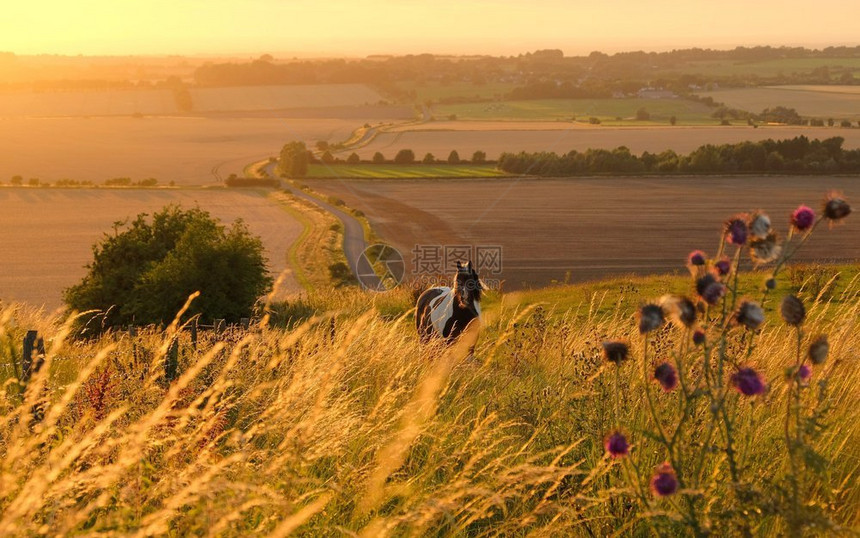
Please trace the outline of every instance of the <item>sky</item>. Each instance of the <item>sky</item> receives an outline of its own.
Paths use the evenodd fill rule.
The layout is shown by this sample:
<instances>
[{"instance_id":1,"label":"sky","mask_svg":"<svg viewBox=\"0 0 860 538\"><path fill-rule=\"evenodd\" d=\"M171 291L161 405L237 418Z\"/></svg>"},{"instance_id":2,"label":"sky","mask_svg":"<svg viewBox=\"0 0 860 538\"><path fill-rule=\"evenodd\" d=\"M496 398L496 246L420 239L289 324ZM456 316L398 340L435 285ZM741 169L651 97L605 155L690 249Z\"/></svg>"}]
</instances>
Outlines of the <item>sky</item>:
<instances>
[{"instance_id":1,"label":"sky","mask_svg":"<svg viewBox=\"0 0 860 538\"><path fill-rule=\"evenodd\" d=\"M760 45L800 45L813 47L860 44L860 0L709 0L519 0L74 0L5 0L0 23L0 50L18 54L151 55L173 54L192 55L255 54L362 57L371 54L405 54L412 53L513 55L542 48L560 48L568 55L586 54L592 51L659 50L694 47L725 48Z\"/></svg>"}]
</instances>

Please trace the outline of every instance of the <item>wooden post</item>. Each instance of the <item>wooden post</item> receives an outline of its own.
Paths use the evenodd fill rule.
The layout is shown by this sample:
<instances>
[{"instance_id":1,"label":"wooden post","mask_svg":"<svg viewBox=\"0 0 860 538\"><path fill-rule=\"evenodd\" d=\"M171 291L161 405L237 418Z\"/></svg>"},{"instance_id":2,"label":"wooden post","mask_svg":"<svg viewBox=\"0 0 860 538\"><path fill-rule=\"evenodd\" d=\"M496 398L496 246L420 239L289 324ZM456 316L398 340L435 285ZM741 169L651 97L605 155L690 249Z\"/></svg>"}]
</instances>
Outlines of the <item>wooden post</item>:
<instances>
[{"instance_id":1,"label":"wooden post","mask_svg":"<svg viewBox=\"0 0 860 538\"><path fill-rule=\"evenodd\" d=\"M178 338L174 338L169 347L167 355L164 363L165 377L166 383L172 383L178 376L178 353L179 347Z\"/></svg>"},{"instance_id":2,"label":"wooden post","mask_svg":"<svg viewBox=\"0 0 860 538\"><path fill-rule=\"evenodd\" d=\"M27 383L30 379L33 373L38 372L44 362L45 350L43 339L38 337L38 332L34 330L28 330L23 342L22 359L22 382ZM33 354L35 350L37 354L34 360Z\"/></svg>"},{"instance_id":3,"label":"wooden post","mask_svg":"<svg viewBox=\"0 0 860 538\"><path fill-rule=\"evenodd\" d=\"M194 319L190 326L191 342L194 350L197 351L198 335L198 326L197 319Z\"/></svg>"}]
</instances>

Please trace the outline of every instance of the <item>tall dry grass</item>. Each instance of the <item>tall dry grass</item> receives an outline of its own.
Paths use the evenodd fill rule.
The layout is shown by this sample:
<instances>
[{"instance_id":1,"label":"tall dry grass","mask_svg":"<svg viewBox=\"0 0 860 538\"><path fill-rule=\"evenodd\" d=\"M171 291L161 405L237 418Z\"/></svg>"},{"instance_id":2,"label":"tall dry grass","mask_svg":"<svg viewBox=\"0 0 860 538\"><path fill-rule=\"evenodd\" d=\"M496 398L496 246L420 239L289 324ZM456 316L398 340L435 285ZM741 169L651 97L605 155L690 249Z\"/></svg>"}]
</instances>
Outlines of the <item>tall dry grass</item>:
<instances>
[{"instance_id":1,"label":"tall dry grass","mask_svg":"<svg viewBox=\"0 0 860 538\"><path fill-rule=\"evenodd\" d=\"M105 533L109 535L320 535L438 535L442 536L666 534L685 531L683 524L672 519L671 501L644 494L651 467L662 459L657 442L637 433L648 429L640 364L615 370L602 359L601 342L609 338L629 338L637 361L643 360L634 320L626 314L582 315L502 303L489 313L471 355L468 338L459 346L420 348L414 335L406 295L369 308L370 295L355 294L341 313L311 317L284 330L257 325L251 331L202 336L196 351L179 327L141 332L135 337L116 331L94 341L70 340L71 321L6 305L0 317L0 340L5 382L0 423L0 535L18 536ZM839 296L812 304L806 332L830 334L831 357L815 379L828 378L826 430L815 446L827 461L826 480L810 485L811 502L820 503L843 529L860 525L860 429L855 414L860 396L858 282L851 282ZM765 327L750 359L767 377L773 390L759 400L737 406L737 433L744 442L742 469L762 478L781 476L789 462L779 442L783 435L782 408L787 385L781 381L795 351L787 329L773 322ZM46 337L46 365L23 388L8 366L18 360L20 339L28 328L38 328ZM605 455L602 442L616 415L632 434L633 448L645 461L638 474ZM725 477L725 454L704 453L707 496L717 504L732 494ZM180 339L180 377L170 384L163 379L163 361L173 338ZM786 532L780 514L758 513L751 517L755 534ZM670 420L677 404L669 395L657 395L656 406ZM700 424L694 421L688 438L696 439ZM602 310L593 304L582 307L592 313ZM713 520L714 531L726 528ZM40 407L43 419L32 419Z\"/></svg>"}]
</instances>

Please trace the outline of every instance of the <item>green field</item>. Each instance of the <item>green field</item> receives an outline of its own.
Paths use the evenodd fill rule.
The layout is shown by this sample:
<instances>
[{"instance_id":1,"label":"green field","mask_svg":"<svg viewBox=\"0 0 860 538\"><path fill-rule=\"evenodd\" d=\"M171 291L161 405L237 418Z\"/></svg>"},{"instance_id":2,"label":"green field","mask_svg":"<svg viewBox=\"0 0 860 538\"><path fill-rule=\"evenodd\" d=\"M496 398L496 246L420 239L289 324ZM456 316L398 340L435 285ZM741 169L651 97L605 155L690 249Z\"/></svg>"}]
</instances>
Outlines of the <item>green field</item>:
<instances>
[{"instance_id":1,"label":"green field","mask_svg":"<svg viewBox=\"0 0 860 538\"><path fill-rule=\"evenodd\" d=\"M438 102L443 99L457 98L470 99L500 99L518 85L511 83L497 83L473 84L468 82L442 83L425 83L405 82L398 84L398 88L404 91L415 92L415 102L422 102L429 101Z\"/></svg>"},{"instance_id":2,"label":"green field","mask_svg":"<svg viewBox=\"0 0 860 538\"><path fill-rule=\"evenodd\" d=\"M668 124L670 116L675 116L679 124L714 124L717 120L710 117L712 109L700 103L679 99L654 99L633 98L629 99L554 99L474 103L433 106L434 117L441 120L456 114L456 120L552 121L557 120L568 120L587 121L591 117L598 117L602 123L614 124L639 125ZM636 121L636 112L641 108L647 110L652 118L647 121Z\"/></svg>"},{"instance_id":3,"label":"green field","mask_svg":"<svg viewBox=\"0 0 860 538\"><path fill-rule=\"evenodd\" d=\"M496 169L495 165L489 164L475 165L471 164L453 165L443 164L431 165L417 164L409 165L387 164L361 164L357 165L335 164L311 164L308 169L307 178L346 178L385 179L446 178L501 177L507 175L502 171Z\"/></svg>"},{"instance_id":4,"label":"green field","mask_svg":"<svg viewBox=\"0 0 860 538\"><path fill-rule=\"evenodd\" d=\"M762 77L773 77L781 74L788 75L795 73L808 73L817 68L827 66L831 71L844 69L855 70L860 70L860 58L788 58L760 61L716 60L684 63L674 68L659 70L659 75L678 74L698 74L706 76L736 76L756 75Z\"/></svg>"}]
</instances>

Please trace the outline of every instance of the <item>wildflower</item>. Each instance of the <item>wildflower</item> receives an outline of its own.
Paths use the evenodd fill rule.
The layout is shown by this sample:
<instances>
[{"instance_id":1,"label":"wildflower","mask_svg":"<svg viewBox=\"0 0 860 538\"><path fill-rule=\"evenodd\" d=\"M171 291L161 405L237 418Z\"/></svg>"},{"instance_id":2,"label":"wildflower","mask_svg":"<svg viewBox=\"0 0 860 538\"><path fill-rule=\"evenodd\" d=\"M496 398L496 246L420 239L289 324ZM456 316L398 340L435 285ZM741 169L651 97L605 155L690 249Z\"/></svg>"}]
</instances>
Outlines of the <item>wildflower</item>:
<instances>
[{"instance_id":1,"label":"wildflower","mask_svg":"<svg viewBox=\"0 0 860 538\"><path fill-rule=\"evenodd\" d=\"M629 350L628 344L621 341L605 341L601 343L604 350L604 356L607 361L619 365L628 358Z\"/></svg>"},{"instance_id":2,"label":"wildflower","mask_svg":"<svg viewBox=\"0 0 860 538\"><path fill-rule=\"evenodd\" d=\"M756 330L764 322L765 316L763 309L757 303L748 301L743 301L735 315L735 320L738 324L746 327L750 330Z\"/></svg>"},{"instance_id":3,"label":"wildflower","mask_svg":"<svg viewBox=\"0 0 860 538\"><path fill-rule=\"evenodd\" d=\"M741 214L732 217L724 223L724 232L729 243L737 245L742 245L747 242L748 229L746 219L746 215Z\"/></svg>"},{"instance_id":4,"label":"wildflower","mask_svg":"<svg viewBox=\"0 0 860 538\"><path fill-rule=\"evenodd\" d=\"M815 221L815 213L812 209L805 205L801 205L791 215L791 226L798 231L805 231L811 228Z\"/></svg>"},{"instance_id":5,"label":"wildflower","mask_svg":"<svg viewBox=\"0 0 860 538\"><path fill-rule=\"evenodd\" d=\"M805 364L802 364L797 371L797 377L801 383L807 383L810 378L812 374L811 368Z\"/></svg>"},{"instance_id":6,"label":"wildflower","mask_svg":"<svg viewBox=\"0 0 860 538\"><path fill-rule=\"evenodd\" d=\"M731 376L731 381L737 391L746 396L753 396L763 394L766 389L766 385L758 373L753 368L745 367L740 369Z\"/></svg>"},{"instance_id":7,"label":"wildflower","mask_svg":"<svg viewBox=\"0 0 860 538\"><path fill-rule=\"evenodd\" d=\"M678 383L678 377L676 369L669 362L664 362L656 367L654 374L654 378L661 386L665 392L670 392L676 388Z\"/></svg>"},{"instance_id":8,"label":"wildflower","mask_svg":"<svg viewBox=\"0 0 860 538\"><path fill-rule=\"evenodd\" d=\"M674 321L689 328L695 324L696 320L696 306L689 298L681 296L665 295L659 299L658 303L661 308L672 317Z\"/></svg>"},{"instance_id":9,"label":"wildflower","mask_svg":"<svg viewBox=\"0 0 860 538\"><path fill-rule=\"evenodd\" d=\"M719 276L724 276L728 275L731 269L731 262L727 257L723 257L714 264L714 268Z\"/></svg>"},{"instance_id":10,"label":"wildflower","mask_svg":"<svg viewBox=\"0 0 860 538\"><path fill-rule=\"evenodd\" d=\"M629 451L629 445L625 435L618 431L615 431L606 437L604 441L604 446L607 453L614 458L619 458L628 455Z\"/></svg>"},{"instance_id":11,"label":"wildflower","mask_svg":"<svg viewBox=\"0 0 860 538\"><path fill-rule=\"evenodd\" d=\"M849 215L852 210L850 206L839 194L834 192L829 194L825 199L823 209L824 217L831 221L831 222L840 220Z\"/></svg>"},{"instance_id":12,"label":"wildflower","mask_svg":"<svg viewBox=\"0 0 860 538\"><path fill-rule=\"evenodd\" d=\"M695 345L703 345L706 339L706 335L704 331L698 328L693 334L692 338Z\"/></svg>"},{"instance_id":13,"label":"wildflower","mask_svg":"<svg viewBox=\"0 0 860 538\"><path fill-rule=\"evenodd\" d=\"M804 305L800 299L793 295L788 295L783 300L781 304L781 315L785 322L793 326L798 326L803 323L806 313Z\"/></svg>"},{"instance_id":14,"label":"wildflower","mask_svg":"<svg viewBox=\"0 0 860 538\"><path fill-rule=\"evenodd\" d=\"M707 304L712 305L716 304L723 296L726 290L725 286L721 283L711 274L707 274L696 281L696 290L699 295Z\"/></svg>"},{"instance_id":15,"label":"wildflower","mask_svg":"<svg viewBox=\"0 0 860 538\"><path fill-rule=\"evenodd\" d=\"M750 219L749 231L754 239L764 239L771 231L771 221L768 215L759 211L753 213Z\"/></svg>"},{"instance_id":16,"label":"wildflower","mask_svg":"<svg viewBox=\"0 0 860 538\"><path fill-rule=\"evenodd\" d=\"M820 335L809 345L808 356L811 362L816 365L821 364L826 360L829 352L829 343L826 335Z\"/></svg>"},{"instance_id":17,"label":"wildflower","mask_svg":"<svg viewBox=\"0 0 860 538\"><path fill-rule=\"evenodd\" d=\"M757 265L768 263L777 259L782 251L782 247L778 242L776 233L770 232L765 238L755 239L750 242L750 253L753 260Z\"/></svg>"},{"instance_id":18,"label":"wildflower","mask_svg":"<svg viewBox=\"0 0 860 538\"><path fill-rule=\"evenodd\" d=\"M662 464L656 468L655 472L650 482L650 486L653 493L660 497L669 496L677 492L678 484L675 472L671 465L667 462Z\"/></svg>"},{"instance_id":19,"label":"wildflower","mask_svg":"<svg viewBox=\"0 0 860 538\"><path fill-rule=\"evenodd\" d=\"M639 312L639 330L641 334L644 334L652 331L662 326L665 320L663 310L658 306L654 304L649 304L642 307Z\"/></svg>"},{"instance_id":20,"label":"wildflower","mask_svg":"<svg viewBox=\"0 0 860 538\"><path fill-rule=\"evenodd\" d=\"M701 266L705 265L707 259L706 255L703 251L699 250L693 250L688 256L688 264L692 266Z\"/></svg>"}]
</instances>

